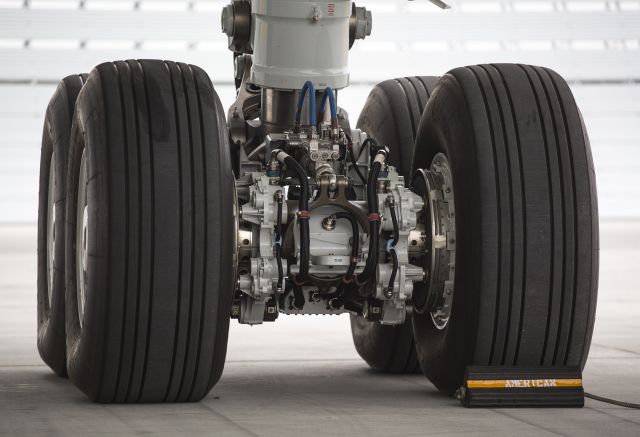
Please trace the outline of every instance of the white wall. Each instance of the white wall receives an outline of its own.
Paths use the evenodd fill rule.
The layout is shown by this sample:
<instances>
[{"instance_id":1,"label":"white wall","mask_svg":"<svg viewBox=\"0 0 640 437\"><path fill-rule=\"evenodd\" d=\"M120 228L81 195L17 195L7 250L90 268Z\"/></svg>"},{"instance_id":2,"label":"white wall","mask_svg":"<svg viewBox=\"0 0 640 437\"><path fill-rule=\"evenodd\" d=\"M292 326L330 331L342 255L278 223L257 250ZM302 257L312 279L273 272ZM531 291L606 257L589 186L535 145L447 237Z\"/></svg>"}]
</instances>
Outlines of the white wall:
<instances>
[{"instance_id":1,"label":"white wall","mask_svg":"<svg viewBox=\"0 0 640 437\"><path fill-rule=\"evenodd\" d=\"M347 109L355 121L373 82L389 78L410 75L439 75L456 66L489 62L519 62L550 66L568 78L581 108L591 137L597 173L601 215L605 218L640 217L640 137L640 1L575 0L453 1L453 9L443 12L422 0L408 1L360 0L360 4L372 10L374 22L372 38L356 43L350 54L353 86L340 93L340 104ZM219 13L226 1L190 0L0 0L0 222L34 222L37 217L39 151L44 110L57 80L65 75L88 71L99 62L130 58L163 58L195 63L206 69L216 84L224 105L229 106L233 99L231 54L226 50L226 39L219 31Z\"/></svg>"}]
</instances>

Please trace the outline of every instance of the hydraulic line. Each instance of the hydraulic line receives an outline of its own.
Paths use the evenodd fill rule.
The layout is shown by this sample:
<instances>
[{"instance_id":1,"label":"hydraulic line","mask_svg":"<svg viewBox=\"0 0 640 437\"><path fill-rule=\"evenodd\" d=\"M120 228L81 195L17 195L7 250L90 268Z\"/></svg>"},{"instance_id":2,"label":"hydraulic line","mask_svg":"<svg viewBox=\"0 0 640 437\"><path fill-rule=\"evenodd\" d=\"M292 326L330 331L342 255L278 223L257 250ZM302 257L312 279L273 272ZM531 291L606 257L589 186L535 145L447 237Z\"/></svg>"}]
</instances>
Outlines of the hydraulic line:
<instances>
[{"instance_id":1,"label":"hydraulic line","mask_svg":"<svg viewBox=\"0 0 640 437\"><path fill-rule=\"evenodd\" d=\"M307 92L309 93L309 122L313 130L315 130L317 125L316 122L316 113L315 102L316 96L315 89L311 81L306 81L301 90L296 113L295 124L296 130L300 128L302 111Z\"/></svg>"},{"instance_id":2,"label":"hydraulic line","mask_svg":"<svg viewBox=\"0 0 640 437\"><path fill-rule=\"evenodd\" d=\"M369 174L367 185L367 201L369 213L368 219L369 221L369 251L364 270L356 278L357 285L361 286L365 285L375 272L378 261L379 237L378 239L381 218L379 213L378 202L377 189L376 185L379 174L386 159L386 152L381 150L375 156Z\"/></svg>"},{"instance_id":3,"label":"hydraulic line","mask_svg":"<svg viewBox=\"0 0 640 437\"><path fill-rule=\"evenodd\" d=\"M297 284L294 282L292 285L293 290L294 294L294 298L291 304L292 308L293 309L298 310L302 310L304 306L305 302L304 294L301 286Z\"/></svg>"},{"instance_id":4,"label":"hydraulic line","mask_svg":"<svg viewBox=\"0 0 640 437\"><path fill-rule=\"evenodd\" d=\"M366 179L360 170L357 164L357 159L353 151L353 143L351 138L349 134L344 133L347 139L348 145L348 151L352 165L353 169L354 169L364 185L366 186L367 185L367 181ZM362 153L362 150L364 147L361 150Z\"/></svg>"},{"instance_id":5,"label":"hydraulic line","mask_svg":"<svg viewBox=\"0 0 640 437\"><path fill-rule=\"evenodd\" d=\"M338 126L337 108L334 93L331 87L326 87L322 95L320 107L318 117L320 124L324 118L324 111L325 113L327 99L329 100L331 119L332 137L334 138L338 135L339 125Z\"/></svg>"},{"instance_id":6,"label":"hydraulic line","mask_svg":"<svg viewBox=\"0 0 640 437\"><path fill-rule=\"evenodd\" d=\"M281 192L278 192L277 197L277 220L275 236L275 251L278 270L278 277L277 288L278 292L283 292L283 286L284 274L282 260L282 220L283 200L283 196Z\"/></svg>"},{"instance_id":7,"label":"hydraulic line","mask_svg":"<svg viewBox=\"0 0 640 437\"><path fill-rule=\"evenodd\" d=\"M378 147L378 143L376 139L372 137L368 137L362 144L361 148L358 155L355 159L359 160L363 152L366 148L368 146L371 144L372 146L377 148Z\"/></svg>"},{"instance_id":8,"label":"hydraulic line","mask_svg":"<svg viewBox=\"0 0 640 437\"><path fill-rule=\"evenodd\" d=\"M308 210L309 189L309 185L305 171L297 161L285 152L281 150L274 150L273 153L277 160L295 172L299 180L301 190L298 201L299 205L298 218L300 241L300 266L299 273L292 278L292 283L295 299L295 304L296 309L301 309L304 304L304 296L302 290L302 286L308 277L310 260L310 241L309 222L310 214Z\"/></svg>"},{"instance_id":9,"label":"hydraulic line","mask_svg":"<svg viewBox=\"0 0 640 437\"><path fill-rule=\"evenodd\" d=\"M337 121L337 107L335 99L334 93L331 87L326 87L323 93L320 106L320 114L324 114L326 107L327 98L329 100L331 116L331 119Z\"/></svg>"},{"instance_id":10,"label":"hydraulic line","mask_svg":"<svg viewBox=\"0 0 640 437\"><path fill-rule=\"evenodd\" d=\"M393 226L393 239L387 242L387 251L390 255L392 262L392 270L389 281L388 287L388 291L390 294L393 290L398 268L398 260L396 250L396 246L399 240L399 227L396 212L395 205L395 201L391 195L388 199L388 203L392 220Z\"/></svg>"},{"instance_id":11,"label":"hydraulic line","mask_svg":"<svg viewBox=\"0 0 640 437\"><path fill-rule=\"evenodd\" d=\"M350 264L346 273L342 279L337 289L329 299L329 305L334 309L340 309L344 304L345 299L349 296L348 290L353 282L355 270L357 265L359 252L359 226L357 221L351 214L344 212L340 212L335 214L336 219L344 219L349 220L352 228L352 243Z\"/></svg>"},{"instance_id":12,"label":"hydraulic line","mask_svg":"<svg viewBox=\"0 0 640 437\"><path fill-rule=\"evenodd\" d=\"M353 278L358 260L359 252L359 226L357 221L353 215L349 213L345 212L339 212L335 214L336 219L345 219L349 221L351 225L352 229L352 242L351 257L349 266L344 280L346 283L350 283L353 279Z\"/></svg>"}]
</instances>

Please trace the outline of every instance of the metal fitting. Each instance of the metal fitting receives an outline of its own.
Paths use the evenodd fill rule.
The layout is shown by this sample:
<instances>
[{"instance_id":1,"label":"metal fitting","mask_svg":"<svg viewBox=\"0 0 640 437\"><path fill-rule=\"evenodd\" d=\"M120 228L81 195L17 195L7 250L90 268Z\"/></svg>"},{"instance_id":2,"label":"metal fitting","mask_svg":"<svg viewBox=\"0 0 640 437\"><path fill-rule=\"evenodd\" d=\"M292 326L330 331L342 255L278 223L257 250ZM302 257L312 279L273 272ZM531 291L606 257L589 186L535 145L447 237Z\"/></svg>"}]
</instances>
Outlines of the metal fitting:
<instances>
[{"instance_id":1,"label":"metal fitting","mask_svg":"<svg viewBox=\"0 0 640 437\"><path fill-rule=\"evenodd\" d=\"M364 39L371 34L372 28L372 16L371 11L369 11L364 7L356 7L354 2L352 5L352 13L349 22L349 48L351 48L356 39Z\"/></svg>"},{"instance_id":2,"label":"metal fitting","mask_svg":"<svg viewBox=\"0 0 640 437\"><path fill-rule=\"evenodd\" d=\"M332 231L335 229L336 225L336 220L335 216L332 215L327 217L323 219L322 224L323 229L327 231Z\"/></svg>"}]
</instances>

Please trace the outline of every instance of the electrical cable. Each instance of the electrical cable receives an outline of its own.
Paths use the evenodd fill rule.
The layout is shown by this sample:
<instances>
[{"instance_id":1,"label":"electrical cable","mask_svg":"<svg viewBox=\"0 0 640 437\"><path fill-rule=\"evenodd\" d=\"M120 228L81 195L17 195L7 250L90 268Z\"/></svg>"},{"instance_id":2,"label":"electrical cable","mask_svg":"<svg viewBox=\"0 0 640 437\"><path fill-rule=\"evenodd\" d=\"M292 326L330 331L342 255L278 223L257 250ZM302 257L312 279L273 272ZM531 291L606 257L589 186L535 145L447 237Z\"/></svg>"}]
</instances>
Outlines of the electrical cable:
<instances>
[{"instance_id":1,"label":"electrical cable","mask_svg":"<svg viewBox=\"0 0 640 437\"><path fill-rule=\"evenodd\" d=\"M610 404L619 406L632 409L640 409L640 404L621 401L609 398L596 395L591 393L585 392L584 395L587 398L597 401Z\"/></svg>"}]
</instances>

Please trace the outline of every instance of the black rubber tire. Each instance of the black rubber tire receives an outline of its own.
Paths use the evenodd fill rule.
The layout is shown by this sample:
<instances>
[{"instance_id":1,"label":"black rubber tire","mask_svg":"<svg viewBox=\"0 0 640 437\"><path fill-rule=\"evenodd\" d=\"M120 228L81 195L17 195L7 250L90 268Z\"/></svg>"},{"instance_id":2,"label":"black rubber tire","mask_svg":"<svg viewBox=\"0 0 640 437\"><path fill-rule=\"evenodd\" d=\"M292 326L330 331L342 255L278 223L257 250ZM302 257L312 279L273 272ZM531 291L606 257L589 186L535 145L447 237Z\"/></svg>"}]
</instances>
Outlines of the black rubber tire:
<instances>
[{"instance_id":1,"label":"black rubber tire","mask_svg":"<svg viewBox=\"0 0 640 437\"><path fill-rule=\"evenodd\" d=\"M392 374L415 374L421 372L416 352L411 322L407 321L403 325L393 326L370 322L362 317L351 315L351 326L352 336L356 350L363 360L373 369L380 372Z\"/></svg>"},{"instance_id":2,"label":"black rubber tire","mask_svg":"<svg viewBox=\"0 0 640 437\"><path fill-rule=\"evenodd\" d=\"M48 105L46 112L42 139L39 184L37 271L37 344L40 355L44 362L59 376L66 377L65 319L64 286L64 242L67 159L71 126L76 99L88 75L84 74L68 76L59 83ZM54 173L55 186L54 193L55 217L54 228L55 250L51 302L49 302L48 277L48 190L51 169Z\"/></svg>"},{"instance_id":3,"label":"black rubber tire","mask_svg":"<svg viewBox=\"0 0 640 437\"><path fill-rule=\"evenodd\" d=\"M448 156L453 176L456 217L456 256L454 297L450 321L443 331L436 330L429 315L414 315L413 324L418 355L424 373L440 390L451 393L461 385L466 365L559 365L584 366L591 342L596 304L599 254L597 201L594 170L589 141L576 104L568 85L557 73L545 68L511 64L473 66L452 70L441 79L423 115L416 141L414 168L428 168L435 154L441 152Z\"/></svg>"},{"instance_id":4,"label":"black rubber tire","mask_svg":"<svg viewBox=\"0 0 640 437\"><path fill-rule=\"evenodd\" d=\"M390 151L389 162L397 168L399 173L406 178L407 183L411 181L415 138L424 109L438 81L438 77L421 76L423 77L409 77L387 80L376 85L369 95L357 122L357 127L376 139L380 144L389 147Z\"/></svg>"},{"instance_id":5,"label":"black rubber tire","mask_svg":"<svg viewBox=\"0 0 640 437\"><path fill-rule=\"evenodd\" d=\"M408 184L411 180L411 172L415 137L422 113L439 77L407 77L384 81L373 88L358 119L357 128L362 130L390 149L389 163L397 167L400 174L404 176ZM370 367L381 372L398 374L419 373L420 369L416 354L411 323L407 322L400 326L391 326L371 323L362 318L351 315L352 336L357 351Z\"/></svg>"},{"instance_id":6,"label":"black rubber tire","mask_svg":"<svg viewBox=\"0 0 640 437\"><path fill-rule=\"evenodd\" d=\"M93 70L77 101L71 144L67 189L66 297L68 368L70 379L95 402L181 402L201 400L220 379L225 359L233 289L234 218L233 203L234 181L230 164L228 135L222 106L207 74L195 66L155 60L103 63ZM87 158L88 253L85 314L82 329L79 324L76 290L75 232L79 174L82 152L86 148Z\"/></svg>"}]
</instances>

